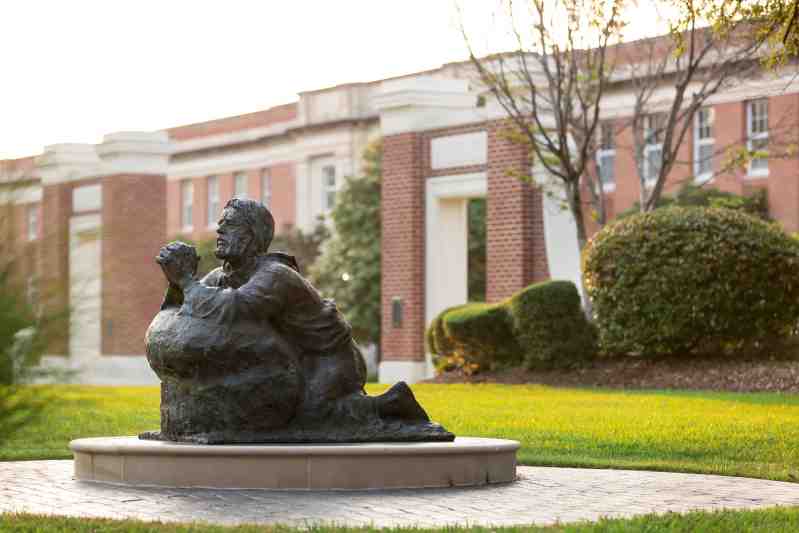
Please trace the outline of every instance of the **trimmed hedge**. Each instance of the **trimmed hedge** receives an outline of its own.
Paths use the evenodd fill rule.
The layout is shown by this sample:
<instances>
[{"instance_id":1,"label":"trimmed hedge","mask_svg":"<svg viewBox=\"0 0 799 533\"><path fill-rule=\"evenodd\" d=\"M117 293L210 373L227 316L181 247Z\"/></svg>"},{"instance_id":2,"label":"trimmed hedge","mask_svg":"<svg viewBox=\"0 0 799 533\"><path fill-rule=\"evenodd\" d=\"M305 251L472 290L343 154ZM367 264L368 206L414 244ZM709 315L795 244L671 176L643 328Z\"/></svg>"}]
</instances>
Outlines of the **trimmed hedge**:
<instances>
[{"instance_id":1,"label":"trimmed hedge","mask_svg":"<svg viewBox=\"0 0 799 533\"><path fill-rule=\"evenodd\" d=\"M583 269L587 291L593 303L603 352L622 354L666 355L700 353L729 353L760 348L790 333L799 318L799 244L778 227L738 211L720 208L690 208L675 207L635 215L607 226L592 238L583 253Z\"/></svg>"},{"instance_id":2,"label":"trimmed hedge","mask_svg":"<svg viewBox=\"0 0 799 533\"><path fill-rule=\"evenodd\" d=\"M588 322L582 310L581 300L577 289L573 283L568 281L551 281L533 285L514 295L509 301L510 313L513 318L513 332L518 343L523 349L525 366L529 368L552 366L569 366L582 361L588 360L595 356L597 349L597 337L594 326Z\"/></svg>"},{"instance_id":3,"label":"trimmed hedge","mask_svg":"<svg viewBox=\"0 0 799 533\"><path fill-rule=\"evenodd\" d=\"M481 369L491 369L508 364L512 364L521 351L512 334L512 323L506 307L501 304L469 303L446 309L434 318L426 332L428 349L435 357L434 363L439 370L450 370L454 368L463 368L468 374Z\"/></svg>"},{"instance_id":4,"label":"trimmed hedge","mask_svg":"<svg viewBox=\"0 0 799 533\"><path fill-rule=\"evenodd\" d=\"M582 313L579 294L573 283L566 281L553 281L531 285L506 300L495 304L475 303L465 304L444 310L431 323L426 333L428 349L434 355L437 368L445 370L459 367L470 373L478 370L521 365L531 368L569 366L592 357L596 352L596 334Z\"/></svg>"}]
</instances>

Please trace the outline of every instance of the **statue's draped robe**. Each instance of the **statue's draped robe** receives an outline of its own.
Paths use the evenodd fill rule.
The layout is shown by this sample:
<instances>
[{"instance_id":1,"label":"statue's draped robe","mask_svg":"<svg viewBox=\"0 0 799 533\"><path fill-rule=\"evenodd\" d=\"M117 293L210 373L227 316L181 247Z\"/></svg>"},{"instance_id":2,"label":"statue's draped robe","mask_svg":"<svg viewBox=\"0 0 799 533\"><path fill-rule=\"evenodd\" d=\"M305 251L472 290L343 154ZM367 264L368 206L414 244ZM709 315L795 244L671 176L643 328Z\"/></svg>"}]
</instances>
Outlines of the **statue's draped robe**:
<instances>
[{"instance_id":1,"label":"statue's draped robe","mask_svg":"<svg viewBox=\"0 0 799 533\"><path fill-rule=\"evenodd\" d=\"M334 301L322 298L318 291L299 274L292 257L281 253L258 256L251 264L233 272L225 272L222 267L212 271L199 283L190 286L184 295L184 306L193 317L216 317L222 328L240 322L269 322L288 344L298 349L304 377L303 409L315 411L336 400L357 393L362 393L366 378L366 369L363 357L351 336L351 327L337 309Z\"/></svg>"}]
</instances>

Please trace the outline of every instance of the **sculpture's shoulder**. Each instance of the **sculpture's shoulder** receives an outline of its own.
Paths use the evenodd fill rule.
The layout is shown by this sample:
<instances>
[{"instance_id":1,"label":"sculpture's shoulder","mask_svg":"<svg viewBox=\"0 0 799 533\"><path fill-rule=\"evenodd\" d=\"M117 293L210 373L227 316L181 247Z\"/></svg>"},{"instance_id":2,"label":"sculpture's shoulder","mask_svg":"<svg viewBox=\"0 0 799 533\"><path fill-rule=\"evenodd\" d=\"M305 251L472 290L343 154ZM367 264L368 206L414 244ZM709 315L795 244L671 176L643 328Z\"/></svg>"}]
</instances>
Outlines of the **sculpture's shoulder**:
<instances>
[{"instance_id":1,"label":"sculpture's shoulder","mask_svg":"<svg viewBox=\"0 0 799 533\"><path fill-rule=\"evenodd\" d=\"M205 285L211 287L217 287L220 285L220 281L223 275L223 271L222 267L217 267L204 276L201 281Z\"/></svg>"},{"instance_id":2,"label":"sculpture's shoulder","mask_svg":"<svg viewBox=\"0 0 799 533\"><path fill-rule=\"evenodd\" d=\"M258 269L268 268L276 271L280 271L286 269L290 269L299 275L299 267L295 257L294 256L284 252L270 252L259 257Z\"/></svg>"},{"instance_id":3,"label":"sculpture's shoulder","mask_svg":"<svg viewBox=\"0 0 799 533\"><path fill-rule=\"evenodd\" d=\"M281 287L292 292L296 297L300 293L309 292L310 284L301 274L296 260L294 256L281 252L273 252L259 257L256 276L260 277L263 282L272 287Z\"/></svg>"},{"instance_id":4,"label":"sculpture's shoulder","mask_svg":"<svg viewBox=\"0 0 799 533\"><path fill-rule=\"evenodd\" d=\"M288 279L301 278L298 265L294 256L281 252L274 252L259 256L256 271L259 275L282 279Z\"/></svg>"}]
</instances>

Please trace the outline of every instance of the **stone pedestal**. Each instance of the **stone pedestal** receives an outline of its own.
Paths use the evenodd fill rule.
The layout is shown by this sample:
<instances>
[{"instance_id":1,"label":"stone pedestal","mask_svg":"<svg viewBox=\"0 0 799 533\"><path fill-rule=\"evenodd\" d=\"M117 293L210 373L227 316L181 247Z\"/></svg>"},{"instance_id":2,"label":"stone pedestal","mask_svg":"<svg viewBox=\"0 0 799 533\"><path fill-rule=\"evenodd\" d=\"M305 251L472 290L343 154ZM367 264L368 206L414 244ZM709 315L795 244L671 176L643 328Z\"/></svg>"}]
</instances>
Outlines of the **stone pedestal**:
<instances>
[{"instance_id":1,"label":"stone pedestal","mask_svg":"<svg viewBox=\"0 0 799 533\"><path fill-rule=\"evenodd\" d=\"M332 445L196 445L140 440L135 437L77 439L69 443L75 458L74 466L76 480L148 486L305 490L349 490L471 486L514 481L516 473L516 453L520 445L516 441L481 438L456 438L454 442L338 444Z\"/></svg>"}]
</instances>

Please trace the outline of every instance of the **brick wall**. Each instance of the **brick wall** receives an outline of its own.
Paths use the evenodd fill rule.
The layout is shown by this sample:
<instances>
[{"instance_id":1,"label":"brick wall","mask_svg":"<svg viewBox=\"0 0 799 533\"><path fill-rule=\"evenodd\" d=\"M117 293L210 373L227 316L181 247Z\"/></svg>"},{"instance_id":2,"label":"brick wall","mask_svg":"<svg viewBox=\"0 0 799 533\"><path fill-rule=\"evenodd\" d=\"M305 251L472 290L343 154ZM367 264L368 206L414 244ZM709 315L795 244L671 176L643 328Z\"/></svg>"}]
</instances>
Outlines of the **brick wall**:
<instances>
[{"instance_id":1,"label":"brick wall","mask_svg":"<svg viewBox=\"0 0 799 533\"><path fill-rule=\"evenodd\" d=\"M488 124L487 203L487 271L488 275L486 291L488 301L496 301L507 297L531 283L545 280L549 278L544 237L542 203L542 194L539 189L508 174L510 169L530 174L530 161L525 147L511 142L503 137L504 121L496 121Z\"/></svg>"},{"instance_id":2,"label":"brick wall","mask_svg":"<svg viewBox=\"0 0 799 533\"><path fill-rule=\"evenodd\" d=\"M769 210L772 217L780 221L783 227L790 232L799 232L799 161L795 155L791 157L775 157L769 160L769 175L767 183ZM778 95L769 99L769 116L770 142L773 146L774 153L784 154L799 145L799 94Z\"/></svg>"},{"instance_id":3,"label":"brick wall","mask_svg":"<svg viewBox=\"0 0 799 533\"><path fill-rule=\"evenodd\" d=\"M167 217L167 225L166 232L169 238L173 238L181 233L181 180L168 180L166 187Z\"/></svg>"},{"instance_id":4,"label":"brick wall","mask_svg":"<svg viewBox=\"0 0 799 533\"><path fill-rule=\"evenodd\" d=\"M501 134L502 123L497 122L424 132L394 135L384 138L384 168L382 205L383 219L382 256L383 260L382 295L383 324L382 349L384 360L418 360L424 352L425 279L424 274L425 246L425 178L429 176L455 175L467 172L486 171L488 184L487 205L487 297L491 302L504 298L533 282L545 280L548 276L544 237L541 191L507 174L511 168L529 173L529 159L524 148L505 140ZM430 167L430 141L437 137L487 129L488 131L487 164L433 171ZM392 301L396 297L402 298L404 305L403 326L397 329L392 324Z\"/></svg>"},{"instance_id":5,"label":"brick wall","mask_svg":"<svg viewBox=\"0 0 799 533\"><path fill-rule=\"evenodd\" d=\"M166 228L166 233L169 239L184 236L196 242L215 237L214 230L208 227L208 176L196 176L169 180L166 187ZM296 200L295 171L293 163L283 162L267 167L271 175L271 201L269 206L277 223L276 231L282 231L285 227L294 227L296 219L295 210ZM186 180L193 182L193 231L186 234L182 226L182 208L181 185ZM248 177L248 197L258 201L262 201L261 176L264 169L260 167L242 170ZM234 193L234 173L215 174L219 182L219 205L221 210ZM220 215L216 212L214 219Z\"/></svg>"},{"instance_id":6,"label":"brick wall","mask_svg":"<svg viewBox=\"0 0 799 533\"><path fill-rule=\"evenodd\" d=\"M382 334L381 347L384 360L420 360L424 353L424 255L425 251L424 224L424 181L422 157L423 136L417 133L405 133L387 136L383 140L384 153L383 164L382 212ZM404 315L401 327L393 327L392 322L392 300L395 296L401 298L404 306Z\"/></svg>"},{"instance_id":7,"label":"brick wall","mask_svg":"<svg viewBox=\"0 0 799 533\"><path fill-rule=\"evenodd\" d=\"M281 231L288 227L292 227L296 225L296 186L295 167L293 163L279 163L270 167L271 183L271 201L269 207L276 221L276 231Z\"/></svg>"},{"instance_id":8,"label":"brick wall","mask_svg":"<svg viewBox=\"0 0 799 533\"><path fill-rule=\"evenodd\" d=\"M69 307L69 222L72 211L72 190L76 184L70 183L61 183L42 187L42 232L40 294L47 313L61 314ZM68 340L68 321L64 320L58 322L54 327L51 344L47 347L47 353L55 355L69 355ZM80 185L89 182L79 182Z\"/></svg>"},{"instance_id":9,"label":"brick wall","mask_svg":"<svg viewBox=\"0 0 799 533\"><path fill-rule=\"evenodd\" d=\"M41 214L41 203L31 203L17 204L13 200L0 206L0 238L4 239L0 245L0 269L9 268L8 275L8 284L23 297L27 297L28 278L33 275L35 279L40 275L42 231ZM37 236L34 240L29 240L28 231L28 213L31 208L39 210L39 230Z\"/></svg>"},{"instance_id":10,"label":"brick wall","mask_svg":"<svg viewBox=\"0 0 799 533\"><path fill-rule=\"evenodd\" d=\"M729 162L729 151L747 147L746 101L726 102L713 105L714 115L713 130L715 153L712 166L716 172L711 187L736 194L746 194L757 189L767 189L771 216L791 232L799 229L799 166L796 157L785 157L785 149L799 142L799 94L769 96L769 139L776 156L769 160L769 175L762 177L750 177L745 167L730 167ZM632 131L630 127L620 128L617 134L616 169L616 190L612 194L615 215L631 207L639 198L638 179L632 149ZM678 162L668 176L664 194L673 194L693 176L694 152L694 133L691 125L677 155ZM619 119L619 124L626 124L628 118Z\"/></svg>"},{"instance_id":11,"label":"brick wall","mask_svg":"<svg viewBox=\"0 0 799 533\"><path fill-rule=\"evenodd\" d=\"M718 173L714 178L713 186L721 190L737 194L743 194L746 181L746 170L739 168L727 168L727 150L739 147L746 146L746 115L744 102L729 102L713 106L714 112L714 119L713 130L716 155L713 161L713 168Z\"/></svg>"},{"instance_id":12,"label":"brick wall","mask_svg":"<svg viewBox=\"0 0 799 533\"><path fill-rule=\"evenodd\" d=\"M613 194L613 216L633 206L639 199L639 184L637 170L633 150L633 135L631 126L624 127L628 118L616 120L616 150L614 170L615 170L616 186Z\"/></svg>"},{"instance_id":13,"label":"brick wall","mask_svg":"<svg viewBox=\"0 0 799 533\"><path fill-rule=\"evenodd\" d=\"M164 176L144 175L114 175L103 178L102 307L102 353L112 355L144 354L144 334L150 322L158 311L166 285L163 274L153 260L166 239L166 206L164 199L166 180Z\"/></svg>"}]
</instances>

